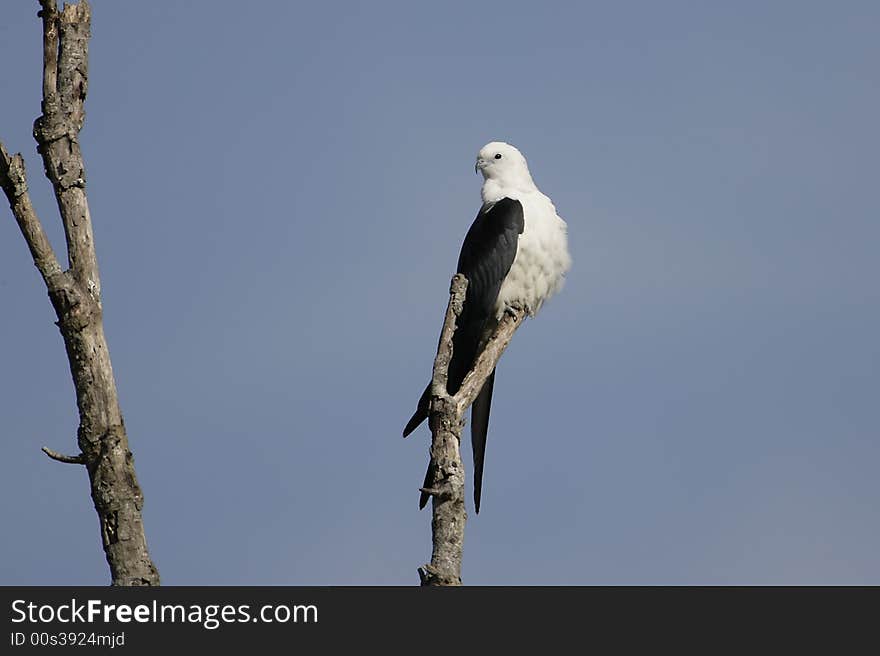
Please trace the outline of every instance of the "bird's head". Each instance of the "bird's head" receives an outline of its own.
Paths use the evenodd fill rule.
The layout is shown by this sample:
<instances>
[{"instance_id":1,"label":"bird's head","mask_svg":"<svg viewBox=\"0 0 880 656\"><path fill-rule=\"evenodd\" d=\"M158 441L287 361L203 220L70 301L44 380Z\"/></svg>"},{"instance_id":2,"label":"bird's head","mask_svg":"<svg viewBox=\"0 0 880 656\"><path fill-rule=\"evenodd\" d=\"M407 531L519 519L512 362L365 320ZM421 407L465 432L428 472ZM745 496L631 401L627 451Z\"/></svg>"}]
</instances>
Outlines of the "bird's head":
<instances>
[{"instance_id":1,"label":"bird's head","mask_svg":"<svg viewBox=\"0 0 880 656\"><path fill-rule=\"evenodd\" d=\"M486 181L493 180L503 187L514 187L533 186L526 159L518 149L512 145L504 142L490 142L479 151L476 162L475 170L481 173Z\"/></svg>"}]
</instances>

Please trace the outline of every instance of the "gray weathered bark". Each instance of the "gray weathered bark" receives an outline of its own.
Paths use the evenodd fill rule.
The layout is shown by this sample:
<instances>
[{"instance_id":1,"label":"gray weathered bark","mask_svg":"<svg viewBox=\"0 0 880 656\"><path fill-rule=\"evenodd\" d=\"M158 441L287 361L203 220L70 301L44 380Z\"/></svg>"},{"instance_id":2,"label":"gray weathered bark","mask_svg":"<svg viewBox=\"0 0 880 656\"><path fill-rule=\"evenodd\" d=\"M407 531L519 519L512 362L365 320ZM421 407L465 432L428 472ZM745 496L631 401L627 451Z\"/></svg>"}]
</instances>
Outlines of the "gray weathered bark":
<instances>
[{"instance_id":1,"label":"gray weathered bark","mask_svg":"<svg viewBox=\"0 0 880 656\"><path fill-rule=\"evenodd\" d=\"M100 523L103 548L110 568L113 586L159 585L159 575L149 555L141 515L143 496L137 480L118 399L117 390L103 328L100 280L85 186L85 169L78 139L84 120L91 10L86 0L57 9L56 0L40 0L43 29L43 113L34 124L34 134L47 176L53 186L66 237L69 268L63 271L29 198L24 161L20 154L10 156L0 143L0 182L34 261L44 281L57 316L75 386L80 422L77 436L80 454L67 457L44 447L45 454L58 461L86 465L91 484L91 494Z\"/></svg>"},{"instance_id":2,"label":"gray weathered bark","mask_svg":"<svg viewBox=\"0 0 880 656\"><path fill-rule=\"evenodd\" d=\"M429 420L432 434L430 467L433 471L434 488L427 490L432 496L432 561L418 569L423 586L461 586L461 564L466 519L464 471L460 453L460 445L464 415L493 371L514 333L525 317L525 311L515 308L506 312L455 395L449 395L447 391L448 368L452 357L454 331L463 307L468 280L461 274L456 274L451 281L449 302L434 363L431 391L432 395Z\"/></svg>"}]
</instances>

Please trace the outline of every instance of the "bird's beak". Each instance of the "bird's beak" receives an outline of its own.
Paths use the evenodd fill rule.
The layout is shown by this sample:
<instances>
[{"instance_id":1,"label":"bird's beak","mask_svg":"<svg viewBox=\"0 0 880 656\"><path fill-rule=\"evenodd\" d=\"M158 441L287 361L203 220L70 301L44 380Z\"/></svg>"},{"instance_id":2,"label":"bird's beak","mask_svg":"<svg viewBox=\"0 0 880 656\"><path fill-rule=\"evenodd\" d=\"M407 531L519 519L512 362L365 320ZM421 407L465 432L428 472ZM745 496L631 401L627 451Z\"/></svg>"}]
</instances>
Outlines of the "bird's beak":
<instances>
[{"instance_id":1,"label":"bird's beak","mask_svg":"<svg viewBox=\"0 0 880 656\"><path fill-rule=\"evenodd\" d=\"M478 158L475 164L475 173L479 173L486 166L486 162L483 158Z\"/></svg>"}]
</instances>

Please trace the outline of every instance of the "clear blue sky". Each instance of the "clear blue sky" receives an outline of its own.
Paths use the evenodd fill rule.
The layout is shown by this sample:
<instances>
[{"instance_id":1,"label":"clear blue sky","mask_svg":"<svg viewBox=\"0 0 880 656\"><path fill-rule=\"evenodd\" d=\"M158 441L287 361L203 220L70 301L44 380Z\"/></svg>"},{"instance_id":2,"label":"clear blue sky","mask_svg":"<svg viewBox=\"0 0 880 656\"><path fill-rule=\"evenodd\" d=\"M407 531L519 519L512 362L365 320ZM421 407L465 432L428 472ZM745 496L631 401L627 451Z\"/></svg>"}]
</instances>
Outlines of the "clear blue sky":
<instances>
[{"instance_id":1,"label":"clear blue sky","mask_svg":"<svg viewBox=\"0 0 880 656\"><path fill-rule=\"evenodd\" d=\"M880 278L878 197L880 6L875 2L301 3L95 2L87 124L82 136L103 282L106 329L145 504L148 542L165 584L413 584L430 553L430 515L416 510L429 439L425 427L404 442L399 435L428 376L459 246L480 202L474 155L488 140L508 140L524 150L536 180L568 222L574 264L566 288L517 334L498 371L481 513L468 520L463 577L470 584L880 584ZM38 447L75 451L76 411L63 345L42 283L5 203L0 210L0 440L1 584L103 584L109 581L84 470L48 461ZM41 40L35 2L5 2L0 23L0 140L27 156L34 202L58 249L63 235L29 130L39 110Z\"/></svg>"}]
</instances>

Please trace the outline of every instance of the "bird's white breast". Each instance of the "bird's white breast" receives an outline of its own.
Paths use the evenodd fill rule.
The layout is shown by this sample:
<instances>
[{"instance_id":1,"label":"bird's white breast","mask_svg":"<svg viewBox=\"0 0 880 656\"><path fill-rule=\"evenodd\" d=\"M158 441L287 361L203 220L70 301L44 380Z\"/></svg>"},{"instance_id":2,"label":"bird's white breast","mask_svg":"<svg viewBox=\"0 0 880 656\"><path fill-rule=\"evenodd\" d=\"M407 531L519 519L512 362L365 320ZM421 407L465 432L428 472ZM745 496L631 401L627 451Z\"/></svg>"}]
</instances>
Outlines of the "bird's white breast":
<instances>
[{"instance_id":1,"label":"bird's white breast","mask_svg":"<svg viewBox=\"0 0 880 656\"><path fill-rule=\"evenodd\" d=\"M513 192L505 195L520 201L524 211L524 229L519 238L516 256L508 274L502 284L496 304L496 312L499 319L507 306L518 305L524 307L531 316L537 313L545 301L562 288L565 274L572 264L567 245L567 224L557 215L555 207L547 196L536 189L528 192Z\"/></svg>"}]
</instances>

